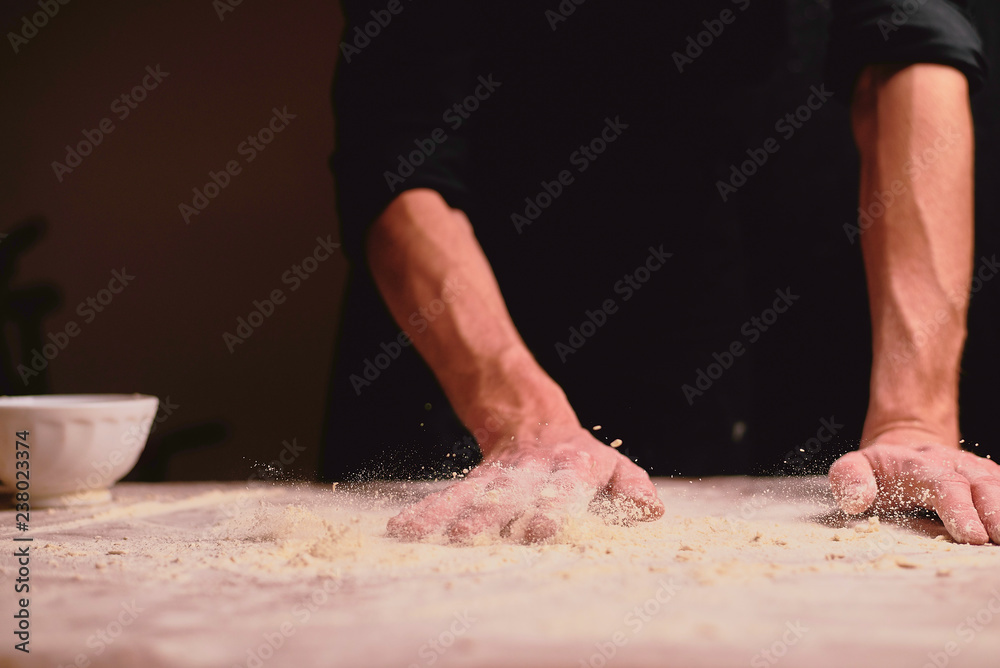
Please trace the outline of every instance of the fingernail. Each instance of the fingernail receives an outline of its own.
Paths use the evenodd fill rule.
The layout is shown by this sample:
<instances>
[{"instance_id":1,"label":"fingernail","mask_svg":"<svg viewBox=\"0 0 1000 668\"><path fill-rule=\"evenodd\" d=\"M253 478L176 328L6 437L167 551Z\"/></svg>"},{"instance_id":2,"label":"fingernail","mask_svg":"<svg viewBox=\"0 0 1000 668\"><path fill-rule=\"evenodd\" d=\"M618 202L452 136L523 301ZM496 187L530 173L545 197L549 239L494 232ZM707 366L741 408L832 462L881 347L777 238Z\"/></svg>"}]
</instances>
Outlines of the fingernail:
<instances>
[{"instance_id":1,"label":"fingernail","mask_svg":"<svg viewBox=\"0 0 1000 668\"><path fill-rule=\"evenodd\" d=\"M868 501L867 497L870 490L868 485L864 483L854 483L840 488L840 505L847 513L855 513L863 511L868 505Z\"/></svg>"}]
</instances>

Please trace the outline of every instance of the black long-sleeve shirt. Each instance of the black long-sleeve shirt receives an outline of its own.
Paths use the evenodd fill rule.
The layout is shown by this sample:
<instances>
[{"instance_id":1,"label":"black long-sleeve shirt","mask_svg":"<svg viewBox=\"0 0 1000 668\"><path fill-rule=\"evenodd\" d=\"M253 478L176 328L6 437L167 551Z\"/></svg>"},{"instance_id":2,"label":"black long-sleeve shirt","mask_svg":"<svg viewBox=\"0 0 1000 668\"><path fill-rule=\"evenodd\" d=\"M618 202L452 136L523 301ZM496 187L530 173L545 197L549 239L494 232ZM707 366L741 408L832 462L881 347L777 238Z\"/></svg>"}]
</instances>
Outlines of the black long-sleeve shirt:
<instances>
[{"instance_id":1,"label":"black long-sleeve shirt","mask_svg":"<svg viewBox=\"0 0 1000 668\"><path fill-rule=\"evenodd\" d=\"M554 0L548 3L492 3L344 0L346 23L335 80L336 150L332 158L345 249L360 268L365 231L383 208L405 188L430 187L468 215L497 276L515 322L535 356L566 390L578 412L615 425L641 464L669 461L678 439L704 443L702 461L683 472L739 470L747 455L739 450L753 385L747 356L726 357L735 342L752 349L772 324L758 319L780 294L745 302L745 222L739 209L751 189L768 178L768 160L784 159L834 94L845 101L862 66L878 62L937 62L960 68L975 90L986 74L981 45L961 3L944 0L833 0L826 74L795 92L795 105L763 127L746 127L759 91L787 58L789 35L784 0L677 0L661 3ZM357 275L347 311L327 433L329 450L364 439L376 458L440 438L422 432L400 407L411 399L422 407L432 382L410 347L372 382L362 373L395 335L366 275ZM329 456L335 471L347 450Z\"/></svg>"},{"instance_id":2,"label":"black long-sleeve shirt","mask_svg":"<svg viewBox=\"0 0 1000 668\"><path fill-rule=\"evenodd\" d=\"M666 136L690 130L666 125L678 116L677 102L684 99L697 119L720 90L768 75L786 39L782 0L675 0L668 3L612 2L495 3L345 0L345 29L334 92L337 121L337 148L331 160L337 181L343 236L350 256L361 261L360 244L366 228L393 197L408 188L427 187L439 191L454 207L471 208L487 196L482 181L514 182L524 162L541 163L549 150L562 153L599 130L604 115L626 113L628 119L657 118ZM845 100L861 67L876 62L931 62L952 65L966 74L974 91L986 75L981 42L965 11L966 0L834 0L826 84ZM500 83L485 90L490 99L475 99L482 75Z\"/></svg>"}]
</instances>

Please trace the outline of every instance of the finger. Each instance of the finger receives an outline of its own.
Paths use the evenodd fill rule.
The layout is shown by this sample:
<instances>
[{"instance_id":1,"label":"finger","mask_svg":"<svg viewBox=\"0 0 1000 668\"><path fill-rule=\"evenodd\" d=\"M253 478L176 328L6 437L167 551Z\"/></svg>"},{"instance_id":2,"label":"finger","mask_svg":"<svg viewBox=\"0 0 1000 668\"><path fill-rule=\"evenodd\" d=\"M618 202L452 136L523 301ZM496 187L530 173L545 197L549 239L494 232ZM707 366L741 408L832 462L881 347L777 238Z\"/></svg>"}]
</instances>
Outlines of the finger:
<instances>
[{"instance_id":1,"label":"finger","mask_svg":"<svg viewBox=\"0 0 1000 668\"><path fill-rule=\"evenodd\" d=\"M636 511L633 519L643 521L651 521L659 518L665 513L665 508L656 488L646 471L627 458L623 456L616 468L608 485L608 490L615 505L620 507L622 503L634 505Z\"/></svg>"},{"instance_id":2,"label":"finger","mask_svg":"<svg viewBox=\"0 0 1000 668\"><path fill-rule=\"evenodd\" d=\"M390 537L409 540L416 540L436 532L448 524L465 510L475 497L481 493L498 474L500 470L493 467L481 467L476 469L466 478L439 492L429 495L420 501L404 509L387 523L387 533Z\"/></svg>"},{"instance_id":3,"label":"finger","mask_svg":"<svg viewBox=\"0 0 1000 668\"><path fill-rule=\"evenodd\" d=\"M547 467L528 464L517 468L502 470L475 500L471 501L468 505L448 529L448 533L452 539L462 542L467 541L476 535L492 530L498 531L522 514L536 496L537 489L543 484L547 471Z\"/></svg>"},{"instance_id":4,"label":"finger","mask_svg":"<svg viewBox=\"0 0 1000 668\"><path fill-rule=\"evenodd\" d=\"M957 471L937 476L930 484L933 496L932 501L933 508L937 512L949 533L956 542L980 545L989 542L990 538L974 504L969 480Z\"/></svg>"},{"instance_id":5,"label":"finger","mask_svg":"<svg viewBox=\"0 0 1000 668\"><path fill-rule=\"evenodd\" d=\"M1000 467L991 462L987 467L986 462L977 457L974 461L960 463L958 471L970 481L972 500L980 518L992 542L1000 545Z\"/></svg>"},{"instance_id":6,"label":"finger","mask_svg":"<svg viewBox=\"0 0 1000 668\"><path fill-rule=\"evenodd\" d=\"M539 490L537 504L525 527L524 542L538 542L547 540L555 535L564 524L568 517L587 512L589 504L598 491L597 485L590 481L578 466L574 466L556 470Z\"/></svg>"},{"instance_id":7,"label":"finger","mask_svg":"<svg viewBox=\"0 0 1000 668\"><path fill-rule=\"evenodd\" d=\"M867 456L861 451L855 451L846 454L833 463L829 472L829 478L833 495L841 509L848 514L856 514L861 513L868 509L876 499L878 492L878 487L872 466Z\"/></svg>"}]
</instances>

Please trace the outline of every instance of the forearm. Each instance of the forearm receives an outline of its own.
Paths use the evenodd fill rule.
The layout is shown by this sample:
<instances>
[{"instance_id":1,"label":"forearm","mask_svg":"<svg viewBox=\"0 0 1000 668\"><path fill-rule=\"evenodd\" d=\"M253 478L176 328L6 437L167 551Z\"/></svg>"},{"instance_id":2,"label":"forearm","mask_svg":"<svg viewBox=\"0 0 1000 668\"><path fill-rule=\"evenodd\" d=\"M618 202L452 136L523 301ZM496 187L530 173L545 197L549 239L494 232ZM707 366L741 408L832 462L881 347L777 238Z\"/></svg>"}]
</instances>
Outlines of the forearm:
<instances>
[{"instance_id":1,"label":"forearm","mask_svg":"<svg viewBox=\"0 0 1000 668\"><path fill-rule=\"evenodd\" d=\"M423 188L402 192L374 223L366 241L366 252L373 277L389 309L434 372L461 421L475 433L490 432L479 444L486 450L494 446L494 440L519 425L577 420L563 393L534 360L513 324L490 266L464 213L451 209L438 193ZM506 430L483 430L492 411L498 411L509 424Z\"/></svg>"},{"instance_id":2,"label":"forearm","mask_svg":"<svg viewBox=\"0 0 1000 668\"><path fill-rule=\"evenodd\" d=\"M940 65L915 65L901 69L875 65L865 70L857 86L852 112L855 135L861 155L860 205L862 214L862 246L867 277L873 332L873 360L869 409L862 439L863 446L891 431L904 439L933 440L958 447L958 386L973 258L973 135L966 80L957 70Z\"/></svg>"}]
</instances>

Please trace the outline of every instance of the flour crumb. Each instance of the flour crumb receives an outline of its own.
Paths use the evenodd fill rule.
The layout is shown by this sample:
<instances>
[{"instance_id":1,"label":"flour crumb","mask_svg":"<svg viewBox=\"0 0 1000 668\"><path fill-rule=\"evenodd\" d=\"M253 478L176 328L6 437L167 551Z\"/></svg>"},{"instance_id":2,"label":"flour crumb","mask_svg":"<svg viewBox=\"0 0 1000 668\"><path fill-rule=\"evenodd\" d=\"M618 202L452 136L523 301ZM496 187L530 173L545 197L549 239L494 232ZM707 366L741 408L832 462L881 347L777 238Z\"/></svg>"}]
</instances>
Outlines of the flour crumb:
<instances>
[{"instance_id":1,"label":"flour crumb","mask_svg":"<svg viewBox=\"0 0 1000 668\"><path fill-rule=\"evenodd\" d=\"M869 517L867 524L859 524L855 525L854 530L858 533L872 533L880 531L880 522L877 516Z\"/></svg>"}]
</instances>

